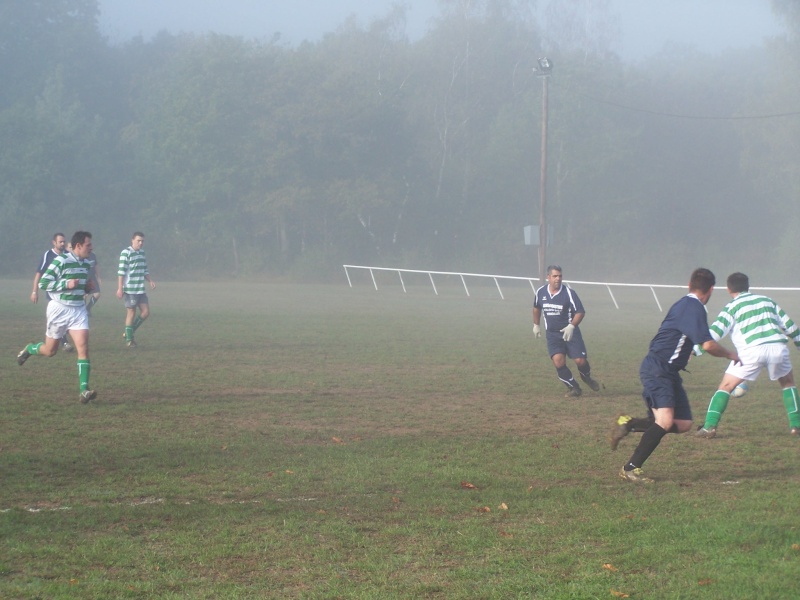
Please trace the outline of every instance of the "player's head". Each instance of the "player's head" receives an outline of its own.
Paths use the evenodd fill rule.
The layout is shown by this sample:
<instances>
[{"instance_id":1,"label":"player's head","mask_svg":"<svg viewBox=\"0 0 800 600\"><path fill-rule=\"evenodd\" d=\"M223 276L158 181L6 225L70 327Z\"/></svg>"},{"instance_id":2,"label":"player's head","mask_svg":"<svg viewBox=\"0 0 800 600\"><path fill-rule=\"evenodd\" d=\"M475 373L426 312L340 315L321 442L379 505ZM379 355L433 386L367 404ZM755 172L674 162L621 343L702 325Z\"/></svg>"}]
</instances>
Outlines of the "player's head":
<instances>
[{"instance_id":1,"label":"player's head","mask_svg":"<svg viewBox=\"0 0 800 600\"><path fill-rule=\"evenodd\" d=\"M701 294L710 294L716 282L713 272L706 268L697 268L692 273L689 284L690 291Z\"/></svg>"},{"instance_id":2,"label":"player's head","mask_svg":"<svg viewBox=\"0 0 800 600\"><path fill-rule=\"evenodd\" d=\"M562 270L560 266L555 265L551 265L547 267L546 273L547 273L546 278L548 282L554 289L560 286L562 278Z\"/></svg>"},{"instance_id":3,"label":"player's head","mask_svg":"<svg viewBox=\"0 0 800 600\"><path fill-rule=\"evenodd\" d=\"M749 291L749 279L747 275L739 271L728 276L727 281L727 288L730 293L740 293Z\"/></svg>"},{"instance_id":4,"label":"player's head","mask_svg":"<svg viewBox=\"0 0 800 600\"><path fill-rule=\"evenodd\" d=\"M92 233L85 231L76 231L71 239L72 253L81 258L87 258L92 251Z\"/></svg>"},{"instance_id":5,"label":"player's head","mask_svg":"<svg viewBox=\"0 0 800 600\"><path fill-rule=\"evenodd\" d=\"M63 233L58 232L54 234L52 239L53 249L58 252L63 254L66 244L66 239Z\"/></svg>"},{"instance_id":6,"label":"player's head","mask_svg":"<svg viewBox=\"0 0 800 600\"><path fill-rule=\"evenodd\" d=\"M140 250L143 245L145 235L141 232L137 231L132 234L131 247L135 250Z\"/></svg>"}]
</instances>

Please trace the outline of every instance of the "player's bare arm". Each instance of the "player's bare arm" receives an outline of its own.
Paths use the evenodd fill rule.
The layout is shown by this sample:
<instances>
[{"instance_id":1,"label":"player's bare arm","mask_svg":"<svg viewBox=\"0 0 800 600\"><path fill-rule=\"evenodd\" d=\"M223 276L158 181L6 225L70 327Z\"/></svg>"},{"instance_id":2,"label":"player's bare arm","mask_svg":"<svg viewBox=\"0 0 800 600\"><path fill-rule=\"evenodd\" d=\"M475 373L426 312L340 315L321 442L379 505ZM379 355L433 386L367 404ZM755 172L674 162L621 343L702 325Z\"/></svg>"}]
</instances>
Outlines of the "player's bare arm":
<instances>
[{"instance_id":1,"label":"player's bare arm","mask_svg":"<svg viewBox=\"0 0 800 600\"><path fill-rule=\"evenodd\" d=\"M720 344L713 340L707 340L702 346L703 350L713 356L723 358L727 358L737 364L742 364L737 352L730 351Z\"/></svg>"}]
</instances>

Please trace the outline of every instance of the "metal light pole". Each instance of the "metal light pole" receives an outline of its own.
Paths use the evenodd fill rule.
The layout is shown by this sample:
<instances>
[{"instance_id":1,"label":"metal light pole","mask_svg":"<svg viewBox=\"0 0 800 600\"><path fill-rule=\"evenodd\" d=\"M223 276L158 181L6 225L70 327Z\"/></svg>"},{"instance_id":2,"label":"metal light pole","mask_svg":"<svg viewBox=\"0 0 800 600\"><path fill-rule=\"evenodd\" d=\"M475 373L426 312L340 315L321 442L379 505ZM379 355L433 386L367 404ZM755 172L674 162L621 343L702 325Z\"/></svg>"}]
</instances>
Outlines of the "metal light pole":
<instances>
[{"instance_id":1,"label":"metal light pole","mask_svg":"<svg viewBox=\"0 0 800 600\"><path fill-rule=\"evenodd\" d=\"M547 264L546 259L547 234L546 211L547 155L548 106L548 79L552 69L552 64L547 57L538 59L539 68L535 70L537 76L542 78L543 85L542 108L541 143L540 186L539 227L539 240L538 263L540 282L545 282Z\"/></svg>"}]
</instances>

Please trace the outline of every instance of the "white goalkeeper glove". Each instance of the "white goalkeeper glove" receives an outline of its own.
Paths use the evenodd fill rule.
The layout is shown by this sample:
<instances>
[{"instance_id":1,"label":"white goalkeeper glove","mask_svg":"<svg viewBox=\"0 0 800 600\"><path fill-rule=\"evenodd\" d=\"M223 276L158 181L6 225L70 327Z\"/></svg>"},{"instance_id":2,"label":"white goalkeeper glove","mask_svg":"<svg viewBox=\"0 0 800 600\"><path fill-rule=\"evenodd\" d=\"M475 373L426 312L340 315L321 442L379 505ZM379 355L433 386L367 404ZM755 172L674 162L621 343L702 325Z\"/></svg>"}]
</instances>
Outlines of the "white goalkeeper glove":
<instances>
[{"instance_id":1,"label":"white goalkeeper glove","mask_svg":"<svg viewBox=\"0 0 800 600\"><path fill-rule=\"evenodd\" d=\"M541 337L540 326L537 324L533 324L533 334L535 338L539 338Z\"/></svg>"},{"instance_id":2,"label":"white goalkeeper glove","mask_svg":"<svg viewBox=\"0 0 800 600\"><path fill-rule=\"evenodd\" d=\"M564 328L560 331L563 333L562 337L564 341L569 342L572 338L575 327L574 325L570 323Z\"/></svg>"}]
</instances>

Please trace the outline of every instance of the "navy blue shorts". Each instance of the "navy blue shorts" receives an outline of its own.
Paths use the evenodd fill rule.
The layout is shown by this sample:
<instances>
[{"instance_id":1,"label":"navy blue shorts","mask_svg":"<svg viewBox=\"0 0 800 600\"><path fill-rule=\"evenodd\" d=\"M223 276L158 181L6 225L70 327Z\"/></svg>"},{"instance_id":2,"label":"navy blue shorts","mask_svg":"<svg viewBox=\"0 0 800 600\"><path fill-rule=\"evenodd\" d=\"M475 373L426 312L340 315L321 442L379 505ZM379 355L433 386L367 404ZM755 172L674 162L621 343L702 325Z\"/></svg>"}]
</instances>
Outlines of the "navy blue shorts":
<instances>
[{"instance_id":1,"label":"navy blue shorts","mask_svg":"<svg viewBox=\"0 0 800 600\"><path fill-rule=\"evenodd\" d=\"M572 339L568 342L563 341L563 333L557 330L552 332L548 330L546 334L547 347L550 358L556 354L564 354L573 360L577 358L587 358L587 351L579 328L574 329Z\"/></svg>"},{"instance_id":2,"label":"navy blue shorts","mask_svg":"<svg viewBox=\"0 0 800 600\"><path fill-rule=\"evenodd\" d=\"M682 384L682 379L679 373L670 368L661 360L649 354L644 359L640 368L640 377L643 387L642 397L652 416L652 409L669 408L674 408L674 418L678 420L692 420L692 415L688 397Z\"/></svg>"}]
</instances>

